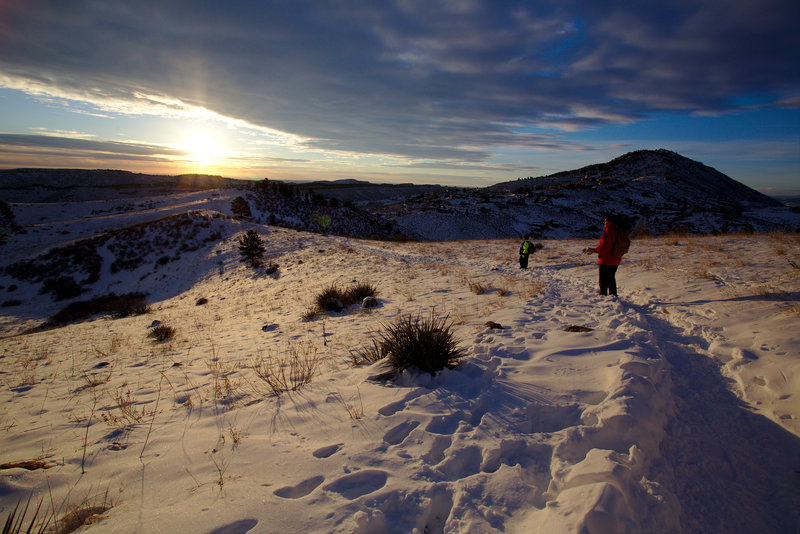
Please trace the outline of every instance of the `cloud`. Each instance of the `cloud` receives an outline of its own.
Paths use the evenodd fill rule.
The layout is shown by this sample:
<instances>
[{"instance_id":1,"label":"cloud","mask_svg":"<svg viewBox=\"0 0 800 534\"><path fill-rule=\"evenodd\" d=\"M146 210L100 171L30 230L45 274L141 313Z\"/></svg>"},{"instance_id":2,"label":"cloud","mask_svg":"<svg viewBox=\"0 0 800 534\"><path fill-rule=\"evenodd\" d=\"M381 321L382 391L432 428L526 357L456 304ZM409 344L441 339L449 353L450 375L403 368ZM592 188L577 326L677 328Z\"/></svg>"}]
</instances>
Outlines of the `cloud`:
<instances>
[{"instance_id":1,"label":"cloud","mask_svg":"<svg viewBox=\"0 0 800 534\"><path fill-rule=\"evenodd\" d=\"M570 131L636 121L659 112L722 113L736 110L740 95L758 95L780 105L795 104L800 92L800 75L791 56L800 46L800 35L794 25L800 18L800 4L792 0L765 0L761 2L678 1L666 3L572 1L520 3L488 1L428 2L423 0L319 2L304 0L283 3L162 1L144 0L133 2L51 1L6 3L0 18L0 84L31 92L87 101L122 112L185 113L203 110L219 118L290 135L294 144L317 150L444 160L488 161L496 150L512 146L539 149L575 149L556 139L530 135L531 127Z\"/></svg>"},{"instance_id":2,"label":"cloud","mask_svg":"<svg viewBox=\"0 0 800 534\"><path fill-rule=\"evenodd\" d=\"M77 138L43 135L9 134L0 134L0 146L11 147L22 147L31 149L46 148L73 151L80 151L100 153L107 153L115 155L138 156L185 156L186 152L168 147L134 143L128 143L108 141L99 141Z\"/></svg>"}]
</instances>

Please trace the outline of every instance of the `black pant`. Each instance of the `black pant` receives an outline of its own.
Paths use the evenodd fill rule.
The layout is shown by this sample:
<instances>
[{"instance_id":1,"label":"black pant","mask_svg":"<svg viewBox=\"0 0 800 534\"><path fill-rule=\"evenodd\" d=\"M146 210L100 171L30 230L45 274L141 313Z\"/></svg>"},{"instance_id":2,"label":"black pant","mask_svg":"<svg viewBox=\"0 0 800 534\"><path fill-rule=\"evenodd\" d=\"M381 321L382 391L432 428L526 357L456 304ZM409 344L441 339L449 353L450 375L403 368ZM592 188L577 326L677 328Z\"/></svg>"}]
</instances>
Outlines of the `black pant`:
<instances>
[{"instance_id":1,"label":"black pant","mask_svg":"<svg viewBox=\"0 0 800 534\"><path fill-rule=\"evenodd\" d=\"M599 265L599 275L600 295L617 295L616 281L615 276L618 266L602 265Z\"/></svg>"},{"instance_id":2,"label":"black pant","mask_svg":"<svg viewBox=\"0 0 800 534\"><path fill-rule=\"evenodd\" d=\"M526 269L528 267L528 263L529 255L527 254L520 254L519 260L520 266L522 269Z\"/></svg>"}]
</instances>

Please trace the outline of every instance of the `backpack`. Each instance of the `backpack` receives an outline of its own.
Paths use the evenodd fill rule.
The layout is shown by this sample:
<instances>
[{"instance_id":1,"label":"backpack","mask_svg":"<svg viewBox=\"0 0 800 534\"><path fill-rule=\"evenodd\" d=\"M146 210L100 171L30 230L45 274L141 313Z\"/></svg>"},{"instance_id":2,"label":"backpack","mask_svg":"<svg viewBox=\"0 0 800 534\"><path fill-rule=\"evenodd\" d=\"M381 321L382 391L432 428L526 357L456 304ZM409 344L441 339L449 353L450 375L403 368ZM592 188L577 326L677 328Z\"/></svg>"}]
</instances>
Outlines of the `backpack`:
<instances>
[{"instance_id":1,"label":"backpack","mask_svg":"<svg viewBox=\"0 0 800 534\"><path fill-rule=\"evenodd\" d=\"M627 233L619 229L616 232L613 245L612 246L612 254L616 257L622 258L629 250L631 241Z\"/></svg>"}]
</instances>

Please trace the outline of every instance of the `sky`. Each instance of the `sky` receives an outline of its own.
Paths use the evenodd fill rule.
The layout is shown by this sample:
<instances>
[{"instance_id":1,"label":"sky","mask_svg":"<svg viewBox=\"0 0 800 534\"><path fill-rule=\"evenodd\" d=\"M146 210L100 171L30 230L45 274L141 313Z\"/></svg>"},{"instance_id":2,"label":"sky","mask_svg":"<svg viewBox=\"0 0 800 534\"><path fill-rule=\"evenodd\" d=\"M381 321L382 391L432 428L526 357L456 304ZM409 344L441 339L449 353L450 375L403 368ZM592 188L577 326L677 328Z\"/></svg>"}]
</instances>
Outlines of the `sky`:
<instances>
[{"instance_id":1,"label":"sky","mask_svg":"<svg viewBox=\"0 0 800 534\"><path fill-rule=\"evenodd\" d=\"M666 148L715 168L746 185L771 194L800 193L800 3L795 0L687 0L655 2L576 0L537 1L465 0L368 0L204 1L0 0L0 168L33 167L106 168L161 174L206 173L238 178L299 180L340 179L480 186L602 163L633 150Z\"/></svg>"}]
</instances>

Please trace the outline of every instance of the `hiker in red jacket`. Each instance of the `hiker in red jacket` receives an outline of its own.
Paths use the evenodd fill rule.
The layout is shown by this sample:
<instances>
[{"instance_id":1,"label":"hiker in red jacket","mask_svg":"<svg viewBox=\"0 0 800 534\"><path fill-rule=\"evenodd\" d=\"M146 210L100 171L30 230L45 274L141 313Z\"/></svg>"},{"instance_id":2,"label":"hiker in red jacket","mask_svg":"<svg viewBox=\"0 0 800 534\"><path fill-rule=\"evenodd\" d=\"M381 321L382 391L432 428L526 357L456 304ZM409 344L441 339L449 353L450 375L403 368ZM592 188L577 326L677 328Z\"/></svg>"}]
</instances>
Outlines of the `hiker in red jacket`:
<instances>
[{"instance_id":1,"label":"hiker in red jacket","mask_svg":"<svg viewBox=\"0 0 800 534\"><path fill-rule=\"evenodd\" d=\"M598 247L584 249L584 253L588 254L597 253L599 257L599 283L601 295L617 295L617 291L615 275L623 255L627 252L630 242L627 234L621 226L619 218L609 214L604 220L604 231Z\"/></svg>"}]
</instances>

